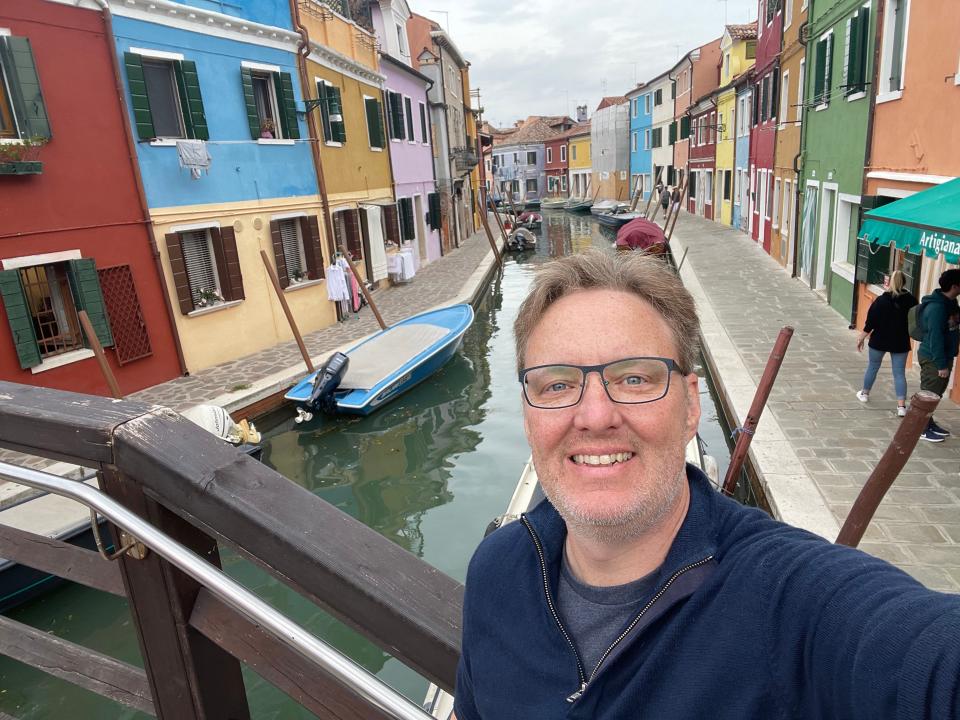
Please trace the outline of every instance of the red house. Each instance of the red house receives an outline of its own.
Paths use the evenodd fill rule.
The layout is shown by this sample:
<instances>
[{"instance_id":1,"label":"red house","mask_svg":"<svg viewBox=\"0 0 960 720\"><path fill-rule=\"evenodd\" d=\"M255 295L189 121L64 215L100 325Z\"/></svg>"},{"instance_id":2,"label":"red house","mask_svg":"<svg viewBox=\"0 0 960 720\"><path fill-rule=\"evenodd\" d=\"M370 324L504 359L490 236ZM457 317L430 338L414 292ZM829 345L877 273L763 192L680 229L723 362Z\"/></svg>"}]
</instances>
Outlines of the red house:
<instances>
[{"instance_id":1,"label":"red house","mask_svg":"<svg viewBox=\"0 0 960 720\"><path fill-rule=\"evenodd\" d=\"M779 198L774 198L774 171L779 102L779 61L782 41L783 19L781 0L759 0L758 35L756 61L753 70L755 78L753 112L750 141L751 235L769 254L771 246L772 224L772 209Z\"/></svg>"},{"instance_id":2,"label":"red house","mask_svg":"<svg viewBox=\"0 0 960 720\"><path fill-rule=\"evenodd\" d=\"M547 180L547 194L552 197L569 195L568 182L568 146L569 140L568 133L564 132L560 135L545 141L545 169Z\"/></svg>"},{"instance_id":3,"label":"red house","mask_svg":"<svg viewBox=\"0 0 960 720\"><path fill-rule=\"evenodd\" d=\"M114 48L101 12L38 0L0 3L0 197L0 379L94 394L110 394L80 323L80 311L86 311L124 395L181 375L176 340L160 280L135 158L117 86Z\"/></svg>"},{"instance_id":4,"label":"red house","mask_svg":"<svg viewBox=\"0 0 960 720\"><path fill-rule=\"evenodd\" d=\"M714 207L717 129L718 125L715 94L711 94L702 98L690 108L690 134L689 138L687 206L688 212L710 219L714 219Z\"/></svg>"}]
</instances>

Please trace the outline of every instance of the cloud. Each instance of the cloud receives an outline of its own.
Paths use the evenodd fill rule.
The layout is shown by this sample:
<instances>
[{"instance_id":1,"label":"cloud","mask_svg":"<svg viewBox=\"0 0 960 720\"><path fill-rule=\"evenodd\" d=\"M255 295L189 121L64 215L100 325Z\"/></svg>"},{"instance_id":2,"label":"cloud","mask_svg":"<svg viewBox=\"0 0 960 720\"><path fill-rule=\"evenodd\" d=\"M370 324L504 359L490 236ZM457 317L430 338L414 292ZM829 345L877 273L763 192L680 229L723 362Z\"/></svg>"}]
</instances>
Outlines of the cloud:
<instances>
[{"instance_id":1,"label":"cloud","mask_svg":"<svg viewBox=\"0 0 960 720\"><path fill-rule=\"evenodd\" d=\"M425 6L411 8L449 27L450 36L470 63L471 86L480 89L485 119L503 127L529 115L574 114L577 105L586 104L591 115L603 95L623 95L639 82L648 81L672 66L681 54L723 35L725 10L730 24L755 20L758 0L586 0L579 2L562 0L421 0ZM448 11L449 17L434 11Z\"/></svg>"}]
</instances>

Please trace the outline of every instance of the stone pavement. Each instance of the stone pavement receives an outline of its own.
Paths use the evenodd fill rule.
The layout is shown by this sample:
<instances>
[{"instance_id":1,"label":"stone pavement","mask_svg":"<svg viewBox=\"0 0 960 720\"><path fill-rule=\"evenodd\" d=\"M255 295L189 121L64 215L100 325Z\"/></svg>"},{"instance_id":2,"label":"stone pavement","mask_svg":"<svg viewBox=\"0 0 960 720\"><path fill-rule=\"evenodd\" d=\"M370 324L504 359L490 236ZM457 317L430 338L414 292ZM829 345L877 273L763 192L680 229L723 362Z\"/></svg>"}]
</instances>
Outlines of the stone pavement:
<instances>
[{"instance_id":1,"label":"stone pavement","mask_svg":"<svg viewBox=\"0 0 960 720\"><path fill-rule=\"evenodd\" d=\"M733 397L739 419L744 417L781 326L792 325L796 330L752 445L752 456L771 477L767 491L777 514L832 539L898 426L889 360L885 361L866 405L854 396L861 387L867 356L856 351L856 331L818 295L793 278L747 236L731 228L683 213L674 234L676 258L688 247L683 276L701 307L704 336L727 394ZM960 408L946 398L936 413L937 420L956 434L939 445L921 441L880 507L860 546L866 552L889 560L932 588L960 593ZM919 372L908 369L908 395L919 390Z\"/></svg>"}]
</instances>

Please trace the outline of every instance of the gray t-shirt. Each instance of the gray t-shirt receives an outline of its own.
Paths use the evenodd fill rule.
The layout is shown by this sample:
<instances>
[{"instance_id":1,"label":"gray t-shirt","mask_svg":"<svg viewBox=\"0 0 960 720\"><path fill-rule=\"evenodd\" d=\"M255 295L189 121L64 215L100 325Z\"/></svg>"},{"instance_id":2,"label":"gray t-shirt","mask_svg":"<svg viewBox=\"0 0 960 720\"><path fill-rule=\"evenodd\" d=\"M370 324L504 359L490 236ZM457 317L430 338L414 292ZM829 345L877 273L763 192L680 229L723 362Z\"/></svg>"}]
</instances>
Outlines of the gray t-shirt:
<instances>
[{"instance_id":1,"label":"gray t-shirt","mask_svg":"<svg viewBox=\"0 0 960 720\"><path fill-rule=\"evenodd\" d=\"M588 679L602 656L640 611L643 603L651 593L655 579L655 572L627 584L605 587L590 586L579 581L573 574L564 553L562 560L557 599L558 612L578 652Z\"/></svg>"}]
</instances>

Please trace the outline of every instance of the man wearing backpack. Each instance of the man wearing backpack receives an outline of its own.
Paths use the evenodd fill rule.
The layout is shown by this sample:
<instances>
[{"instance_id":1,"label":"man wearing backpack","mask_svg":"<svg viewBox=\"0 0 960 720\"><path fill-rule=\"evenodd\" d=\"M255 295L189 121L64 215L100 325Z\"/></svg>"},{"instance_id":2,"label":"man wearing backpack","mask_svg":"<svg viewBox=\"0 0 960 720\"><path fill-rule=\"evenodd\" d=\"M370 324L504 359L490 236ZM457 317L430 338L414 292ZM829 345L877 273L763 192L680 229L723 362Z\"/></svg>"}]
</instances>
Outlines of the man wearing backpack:
<instances>
[{"instance_id":1,"label":"man wearing backpack","mask_svg":"<svg viewBox=\"0 0 960 720\"><path fill-rule=\"evenodd\" d=\"M917 352L921 374L921 389L943 396L948 386L951 370L960 345L960 307L956 299L960 293L960 269L950 269L941 274L939 281L939 289L922 298L919 312L924 334ZM930 442L941 442L950 435L949 431L938 425L932 416L921 438Z\"/></svg>"}]
</instances>

